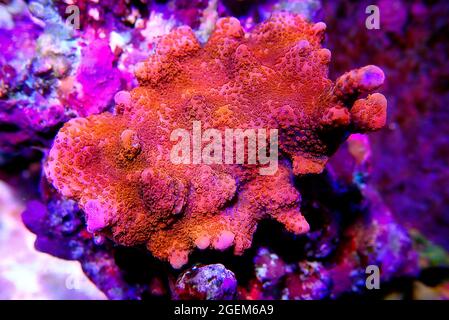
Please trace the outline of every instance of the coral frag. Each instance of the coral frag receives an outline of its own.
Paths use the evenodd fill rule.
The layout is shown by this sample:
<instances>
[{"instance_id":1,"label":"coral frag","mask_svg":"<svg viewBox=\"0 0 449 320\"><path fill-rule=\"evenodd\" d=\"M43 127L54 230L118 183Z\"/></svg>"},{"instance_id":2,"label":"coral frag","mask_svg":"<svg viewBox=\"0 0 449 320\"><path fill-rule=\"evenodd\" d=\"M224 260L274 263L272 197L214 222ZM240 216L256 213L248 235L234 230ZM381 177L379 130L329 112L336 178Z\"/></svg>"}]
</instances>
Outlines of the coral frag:
<instances>
[{"instance_id":1,"label":"coral frag","mask_svg":"<svg viewBox=\"0 0 449 320\"><path fill-rule=\"evenodd\" d=\"M119 244L129 246L145 244L154 256L170 262L177 269L187 263L189 255L195 247L224 250L233 245L235 254L242 254L250 245L259 220L270 217L284 224L286 229L296 234L307 232L310 227L299 211L300 195L293 185L293 175L321 173L328 159L351 132L365 132L382 128L386 119L386 98L378 93L368 94L380 87L384 80L383 72L375 66L369 66L348 72L333 82L327 78L331 52L320 47L326 26L323 22L312 24L297 14L278 13L246 34L236 18L220 18L206 45L201 46L189 27L179 27L160 39L155 53L135 71L140 85L129 93L121 92L117 95L115 112L74 119L66 123L57 135L45 165L45 173L50 181L62 195L75 199L85 212L88 230L105 234ZM173 164L170 159L171 148L170 133L177 128L189 128L194 120L201 121L203 128L279 128L280 163L278 171L272 176L260 176L256 165L213 165Z\"/></svg>"}]
</instances>

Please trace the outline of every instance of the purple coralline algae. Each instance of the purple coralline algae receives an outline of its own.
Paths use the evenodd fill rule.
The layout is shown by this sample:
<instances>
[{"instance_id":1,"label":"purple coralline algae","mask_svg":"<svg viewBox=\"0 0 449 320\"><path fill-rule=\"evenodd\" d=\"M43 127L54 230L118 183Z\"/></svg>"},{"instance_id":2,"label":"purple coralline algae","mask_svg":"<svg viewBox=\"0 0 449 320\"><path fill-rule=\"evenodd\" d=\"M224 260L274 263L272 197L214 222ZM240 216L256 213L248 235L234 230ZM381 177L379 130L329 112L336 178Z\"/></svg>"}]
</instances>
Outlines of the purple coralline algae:
<instances>
[{"instance_id":1,"label":"purple coralline algae","mask_svg":"<svg viewBox=\"0 0 449 320\"><path fill-rule=\"evenodd\" d=\"M126 273L118 267L115 260L116 248L108 240L93 235L86 231L83 214L74 201L65 199L57 195L50 186L42 185L46 199L30 201L22 216L25 224L32 232L38 235L35 244L36 249L62 259L79 261L86 275L111 299L139 299L145 287L126 283Z\"/></svg>"},{"instance_id":2,"label":"purple coralline algae","mask_svg":"<svg viewBox=\"0 0 449 320\"><path fill-rule=\"evenodd\" d=\"M449 137L449 114L447 106L449 102L449 93L448 89L449 67L447 56L449 45L445 35L449 29L449 4L444 1L420 1L386 0L378 2L381 20L379 30L366 30L365 25L365 9L373 1L335 1L323 2L322 9L324 20L329 27L328 47L344 54L336 55L334 66L330 72L336 75L344 70L358 66L374 59L387 75L383 92L389 98L388 121L386 128L368 137L372 146L372 182L400 224L408 228L420 229L426 237L449 249L449 217L447 213L449 208ZM339 35L345 34L345 41L339 41Z\"/></svg>"},{"instance_id":3,"label":"purple coralline algae","mask_svg":"<svg viewBox=\"0 0 449 320\"><path fill-rule=\"evenodd\" d=\"M182 299L218 300L228 300L232 299L236 296L237 288L237 281L233 272L227 269L221 264L202 265L195 266L183 272L178 278L175 285L175 298Z\"/></svg>"}]
</instances>

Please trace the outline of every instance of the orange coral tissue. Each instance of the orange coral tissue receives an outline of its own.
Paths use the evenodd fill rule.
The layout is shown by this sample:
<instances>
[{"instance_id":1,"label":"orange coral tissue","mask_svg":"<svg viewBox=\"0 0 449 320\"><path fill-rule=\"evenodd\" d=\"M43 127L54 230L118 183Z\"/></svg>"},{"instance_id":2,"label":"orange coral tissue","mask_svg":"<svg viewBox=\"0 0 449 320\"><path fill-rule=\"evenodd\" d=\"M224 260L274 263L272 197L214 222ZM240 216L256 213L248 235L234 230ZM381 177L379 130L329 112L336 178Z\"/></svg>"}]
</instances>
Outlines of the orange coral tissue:
<instances>
[{"instance_id":1,"label":"orange coral tissue","mask_svg":"<svg viewBox=\"0 0 449 320\"><path fill-rule=\"evenodd\" d=\"M323 22L312 24L295 14L279 13L246 34L236 18L219 19L206 45L201 46L189 27L179 27L160 39L155 53L137 67L136 75L140 85L130 92L117 93L115 112L74 119L65 124L58 134L45 165L46 176L60 193L77 201L85 212L89 232L102 232L121 245L145 245L154 256L170 262L177 269L187 263L189 254L196 248L224 250L233 246L234 254L242 254L250 245L259 220L269 218L279 221L291 232L300 234L308 231L309 226L300 212L300 195L293 185L294 175L320 173L329 158L350 133L375 130L384 126L386 114L386 98L378 93L369 94L383 84L384 74L378 67L370 66L348 72L333 82L328 79L328 67L331 57L330 50L321 47L326 26ZM277 129L279 133L279 165L274 175L260 175L258 164L174 163L169 158L174 143L170 138L172 132L179 128L190 129L195 121L200 122L203 129Z\"/></svg>"}]
</instances>

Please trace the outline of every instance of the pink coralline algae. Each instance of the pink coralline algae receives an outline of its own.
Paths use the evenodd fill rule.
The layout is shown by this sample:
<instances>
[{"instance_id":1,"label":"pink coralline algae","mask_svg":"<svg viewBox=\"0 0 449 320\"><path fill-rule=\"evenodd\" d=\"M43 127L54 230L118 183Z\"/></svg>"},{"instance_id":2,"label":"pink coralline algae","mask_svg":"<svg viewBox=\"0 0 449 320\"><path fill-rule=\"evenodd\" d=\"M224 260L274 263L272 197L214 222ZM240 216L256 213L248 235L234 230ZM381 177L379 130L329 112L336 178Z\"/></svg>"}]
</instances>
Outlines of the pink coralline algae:
<instances>
[{"instance_id":1,"label":"pink coralline algae","mask_svg":"<svg viewBox=\"0 0 449 320\"><path fill-rule=\"evenodd\" d=\"M99 113L105 110L116 92L125 86L126 82L125 76L115 67L116 59L109 46L109 42L104 39L99 39L94 37L91 44L86 46L80 51L83 58L73 77L69 77L62 82L61 87L61 100L70 105L80 117Z\"/></svg>"},{"instance_id":2,"label":"pink coralline algae","mask_svg":"<svg viewBox=\"0 0 449 320\"><path fill-rule=\"evenodd\" d=\"M366 132L380 129L386 121L386 98L380 93L371 93L382 85L385 74L377 67L371 65L345 73L333 83L327 76L331 52L321 47L326 26L323 22L311 24L298 15L278 13L246 34L236 18L219 19L206 45L201 46L189 27L179 27L160 39L155 53L137 68L138 87L131 91L117 93L115 112L74 119L66 123L57 135L45 165L45 174L61 194L77 201L86 214L88 230L106 235L119 244L130 246L144 244L155 257L169 261L175 269L187 263L189 254L195 249L214 248L222 251L234 245L234 253L240 255L251 246L252 238L260 219L271 218L277 220L291 233L300 234L307 232L310 227L300 212L300 195L293 185L293 176L320 173L328 159L351 132ZM179 128L190 129L193 121L200 121L203 129L245 129L262 128L279 129L279 167L274 175L264 176L259 174L260 165L188 164L174 164L170 159L170 152L174 144L170 139L170 133Z\"/></svg>"}]
</instances>

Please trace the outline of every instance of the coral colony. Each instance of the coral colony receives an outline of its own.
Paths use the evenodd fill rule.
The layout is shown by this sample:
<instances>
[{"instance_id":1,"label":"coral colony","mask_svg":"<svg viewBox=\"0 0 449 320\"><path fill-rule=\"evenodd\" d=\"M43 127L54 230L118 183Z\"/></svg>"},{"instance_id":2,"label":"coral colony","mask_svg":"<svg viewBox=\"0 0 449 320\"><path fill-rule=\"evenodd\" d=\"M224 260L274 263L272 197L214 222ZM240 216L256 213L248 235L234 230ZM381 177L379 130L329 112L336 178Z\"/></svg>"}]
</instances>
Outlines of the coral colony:
<instances>
[{"instance_id":1,"label":"coral colony","mask_svg":"<svg viewBox=\"0 0 449 320\"><path fill-rule=\"evenodd\" d=\"M399 66L405 75L419 57L399 57L403 45L392 41L405 27L405 21L431 10L422 0L411 6L399 0L378 4L387 30L365 28L366 7L359 3L360 27L348 17L337 27L336 13L355 10L350 1L325 2L316 0L276 1L98 1L0 1L0 176L28 201L21 220L36 237L35 248L59 258L79 261L86 276L110 299L335 299L351 295L364 296L392 285L398 278L416 282L427 267L448 267L445 240L426 238L428 228L407 223L399 205L389 206L394 194L384 194L389 181L382 179L382 160L392 142L375 138L393 126L386 115L395 113L405 93L393 88L406 87L393 70L394 82L388 82L389 71L396 67L384 59L410 59L410 65ZM394 57L378 48L372 59L362 43L371 34L379 40L378 46L391 49ZM391 11L401 5L405 16L394 16ZM357 31L337 33L349 25ZM442 11L449 11L449 5L440 4ZM420 115L410 114L411 122ZM445 21L434 28L444 28Z\"/></svg>"},{"instance_id":2,"label":"coral colony","mask_svg":"<svg viewBox=\"0 0 449 320\"><path fill-rule=\"evenodd\" d=\"M300 212L300 195L293 185L293 175L320 173L328 159L350 131L361 132L378 129L384 125L386 116L386 99L379 92L357 100L359 95L376 89L383 83L384 75L378 67L370 66L351 71L338 78L335 84L327 79L327 66L330 60L330 51L320 46L325 30L324 23L309 24L299 15L282 13L275 15L246 34L236 18L220 18L207 43L202 47L189 27L179 27L160 39L154 54L135 70L139 85L130 93L120 93L114 114L108 113L70 120L59 132L45 162L45 174L56 189L64 196L76 200L85 213L88 231L107 233L116 243L128 246L144 244L155 257L169 261L174 268L180 268L188 262L188 256L194 248L223 250L233 246L235 254L241 254L250 247L258 222L265 218L274 218L296 235L309 231L309 226ZM201 130L199 120L205 128L235 128L272 127L281 129L279 147L283 155L279 170L265 177L251 166L237 166L213 162L209 165L196 165L195 154L192 163L171 161L171 131L186 127L193 120L193 149L202 147L195 130ZM245 148L230 151L229 157Z\"/></svg>"}]
</instances>

